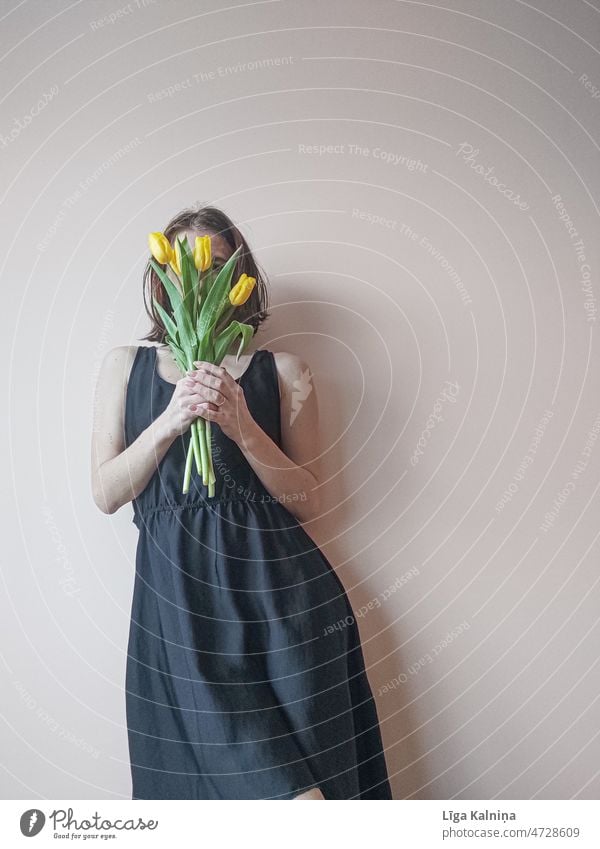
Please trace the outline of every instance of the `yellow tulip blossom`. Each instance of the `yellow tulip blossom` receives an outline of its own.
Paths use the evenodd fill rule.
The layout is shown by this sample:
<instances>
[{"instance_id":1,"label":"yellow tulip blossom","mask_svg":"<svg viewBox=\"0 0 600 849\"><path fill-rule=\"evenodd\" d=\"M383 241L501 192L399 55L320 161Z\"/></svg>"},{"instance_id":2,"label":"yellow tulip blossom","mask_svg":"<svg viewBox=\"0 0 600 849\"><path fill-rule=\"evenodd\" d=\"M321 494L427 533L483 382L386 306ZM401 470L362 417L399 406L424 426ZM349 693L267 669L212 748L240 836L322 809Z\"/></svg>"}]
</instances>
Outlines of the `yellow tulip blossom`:
<instances>
[{"instance_id":1,"label":"yellow tulip blossom","mask_svg":"<svg viewBox=\"0 0 600 849\"><path fill-rule=\"evenodd\" d=\"M230 290L229 297L230 303L234 306L240 306L246 302L255 286L256 282L255 278L242 273L236 285Z\"/></svg>"},{"instance_id":2,"label":"yellow tulip blossom","mask_svg":"<svg viewBox=\"0 0 600 849\"><path fill-rule=\"evenodd\" d=\"M211 240L209 235L195 237L194 258L195 268L200 271L204 271L208 269L212 263L211 244Z\"/></svg>"},{"instance_id":3,"label":"yellow tulip blossom","mask_svg":"<svg viewBox=\"0 0 600 849\"><path fill-rule=\"evenodd\" d=\"M173 256L173 250L169 241L162 232L153 232L149 234L148 239L150 250L153 256L158 263L163 264L170 262Z\"/></svg>"}]
</instances>

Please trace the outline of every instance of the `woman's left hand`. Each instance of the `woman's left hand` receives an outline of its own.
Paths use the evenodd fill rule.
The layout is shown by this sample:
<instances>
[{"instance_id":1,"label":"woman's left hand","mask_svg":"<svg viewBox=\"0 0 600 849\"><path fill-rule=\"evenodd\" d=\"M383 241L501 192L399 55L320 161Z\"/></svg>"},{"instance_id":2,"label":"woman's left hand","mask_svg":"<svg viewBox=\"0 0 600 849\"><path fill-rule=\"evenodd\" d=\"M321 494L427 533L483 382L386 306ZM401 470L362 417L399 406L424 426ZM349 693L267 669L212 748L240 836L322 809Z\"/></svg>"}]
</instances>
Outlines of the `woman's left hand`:
<instances>
[{"instance_id":1,"label":"woman's left hand","mask_svg":"<svg viewBox=\"0 0 600 849\"><path fill-rule=\"evenodd\" d=\"M238 444L243 441L243 435L247 434L254 421L247 406L244 392L240 384L236 382L225 368L205 361L195 361L196 369L188 374L187 379L195 390L190 409L205 419L218 424L226 436Z\"/></svg>"}]
</instances>

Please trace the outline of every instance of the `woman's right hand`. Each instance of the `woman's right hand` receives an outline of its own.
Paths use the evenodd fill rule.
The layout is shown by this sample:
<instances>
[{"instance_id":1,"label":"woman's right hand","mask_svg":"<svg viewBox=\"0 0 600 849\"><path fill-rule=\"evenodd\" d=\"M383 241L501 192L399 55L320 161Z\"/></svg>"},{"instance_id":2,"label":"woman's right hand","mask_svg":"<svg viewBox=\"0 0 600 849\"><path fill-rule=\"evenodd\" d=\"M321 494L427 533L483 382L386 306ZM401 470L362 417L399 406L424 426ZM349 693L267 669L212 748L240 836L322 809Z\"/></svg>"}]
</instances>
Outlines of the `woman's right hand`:
<instances>
[{"instance_id":1,"label":"woman's right hand","mask_svg":"<svg viewBox=\"0 0 600 849\"><path fill-rule=\"evenodd\" d=\"M170 401L166 409L161 415L168 433L174 437L181 435L188 430L191 424L198 419L198 411L190 407L206 400L195 390L196 382L185 374L177 382Z\"/></svg>"}]
</instances>

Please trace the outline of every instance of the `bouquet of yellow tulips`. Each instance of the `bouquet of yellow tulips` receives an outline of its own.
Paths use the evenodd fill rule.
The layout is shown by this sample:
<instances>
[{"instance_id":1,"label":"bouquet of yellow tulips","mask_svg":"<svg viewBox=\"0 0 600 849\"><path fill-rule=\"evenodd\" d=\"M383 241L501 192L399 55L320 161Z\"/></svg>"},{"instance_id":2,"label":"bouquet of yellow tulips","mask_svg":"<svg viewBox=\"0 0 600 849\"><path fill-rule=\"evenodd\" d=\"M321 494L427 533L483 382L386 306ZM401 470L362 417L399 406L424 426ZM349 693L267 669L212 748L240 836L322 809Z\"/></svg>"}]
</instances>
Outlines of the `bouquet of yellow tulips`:
<instances>
[{"instance_id":1,"label":"bouquet of yellow tulips","mask_svg":"<svg viewBox=\"0 0 600 849\"><path fill-rule=\"evenodd\" d=\"M193 252L186 237L182 240L176 237L174 248L162 232L152 232L147 239L154 260L148 260L166 290L171 306L170 314L153 296L154 305L165 327L165 338L182 373L193 370L195 360L202 360L219 365L237 338L241 336L235 359L246 349L254 333L253 325L234 320L227 324L233 310L247 301L256 283L256 279L242 273L235 285L230 287L240 246L216 273L213 268L210 236L197 236ZM210 498L214 496L215 475L212 461L210 421L199 416L191 425L191 434L184 473L183 494L188 492L194 459ZM168 264L175 274L177 283L173 282L163 267Z\"/></svg>"}]
</instances>

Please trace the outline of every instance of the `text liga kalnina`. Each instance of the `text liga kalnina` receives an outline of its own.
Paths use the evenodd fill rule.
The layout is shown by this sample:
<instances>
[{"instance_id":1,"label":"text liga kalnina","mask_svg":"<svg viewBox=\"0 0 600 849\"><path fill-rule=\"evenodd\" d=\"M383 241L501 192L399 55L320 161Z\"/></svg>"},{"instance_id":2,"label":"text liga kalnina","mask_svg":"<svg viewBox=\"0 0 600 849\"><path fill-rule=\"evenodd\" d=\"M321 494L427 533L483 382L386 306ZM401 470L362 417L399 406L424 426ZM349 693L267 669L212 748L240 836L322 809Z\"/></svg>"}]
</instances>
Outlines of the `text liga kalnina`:
<instances>
[{"instance_id":1,"label":"text liga kalnina","mask_svg":"<svg viewBox=\"0 0 600 849\"><path fill-rule=\"evenodd\" d=\"M443 810L443 820L450 820L456 823L460 821L471 820L498 820L502 821L515 820L516 816L515 812L498 810L492 811L486 809L484 810L457 811L447 810Z\"/></svg>"}]
</instances>

